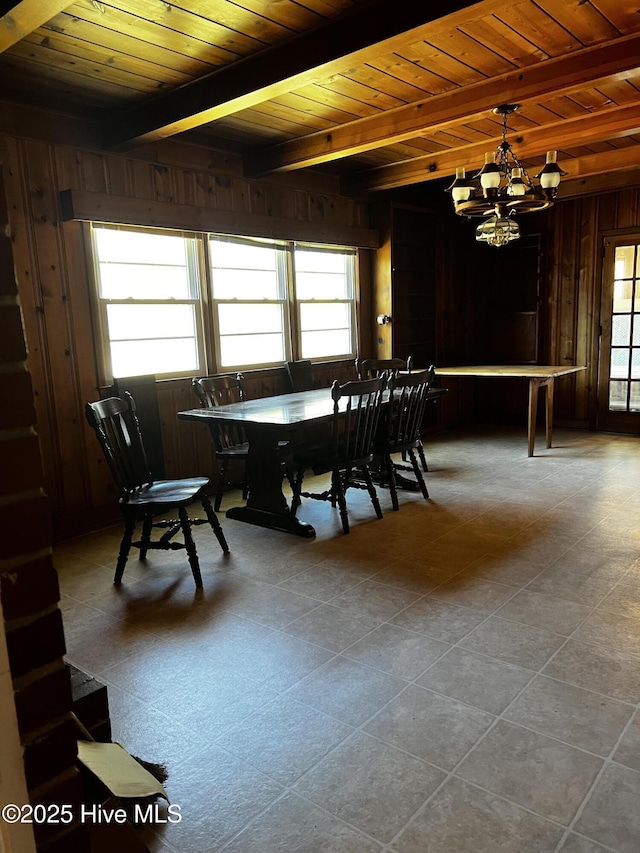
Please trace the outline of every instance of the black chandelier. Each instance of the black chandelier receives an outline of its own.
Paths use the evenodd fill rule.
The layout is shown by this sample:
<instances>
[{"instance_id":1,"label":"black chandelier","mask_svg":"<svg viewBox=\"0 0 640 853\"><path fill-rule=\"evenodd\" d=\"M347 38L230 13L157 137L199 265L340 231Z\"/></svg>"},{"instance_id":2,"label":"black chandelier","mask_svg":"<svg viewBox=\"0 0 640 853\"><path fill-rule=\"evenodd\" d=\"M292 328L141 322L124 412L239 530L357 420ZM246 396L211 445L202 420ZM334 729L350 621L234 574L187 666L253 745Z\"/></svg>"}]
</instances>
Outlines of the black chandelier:
<instances>
[{"instance_id":1,"label":"black chandelier","mask_svg":"<svg viewBox=\"0 0 640 853\"><path fill-rule=\"evenodd\" d=\"M502 140L494 154L485 153L485 164L473 179L466 178L464 166L456 168L456 178L447 190L451 195L456 215L468 217L481 217L485 220L476 228L476 240L495 246L501 246L520 237L520 230L514 214L531 212L548 208L553 205L562 176L567 174L557 165L557 151L547 151L545 167L532 179L506 139L507 127L507 117L518 109L519 104L504 104L494 108L492 112L502 116Z\"/></svg>"}]
</instances>

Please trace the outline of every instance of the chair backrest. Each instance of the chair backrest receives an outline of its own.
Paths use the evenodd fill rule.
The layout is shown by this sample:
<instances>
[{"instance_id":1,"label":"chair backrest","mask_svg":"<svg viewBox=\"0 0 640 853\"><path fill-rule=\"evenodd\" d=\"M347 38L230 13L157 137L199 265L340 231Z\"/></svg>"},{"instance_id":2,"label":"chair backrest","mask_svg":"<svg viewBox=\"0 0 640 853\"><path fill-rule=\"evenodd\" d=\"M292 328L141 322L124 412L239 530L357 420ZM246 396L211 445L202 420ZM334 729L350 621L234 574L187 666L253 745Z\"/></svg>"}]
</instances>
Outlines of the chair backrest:
<instances>
[{"instance_id":1,"label":"chair backrest","mask_svg":"<svg viewBox=\"0 0 640 853\"><path fill-rule=\"evenodd\" d=\"M332 456L338 460L366 460L371 456L374 437L375 437L386 380L383 376L375 379L360 381L354 381L341 385L335 379L331 391L334 407L332 426Z\"/></svg>"},{"instance_id":2,"label":"chair backrest","mask_svg":"<svg viewBox=\"0 0 640 853\"><path fill-rule=\"evenodd\" d=\"M290 385L291 392L313 390L314 384L312 374L312 364L310 360L287 361L285 365Z\"/></svg>"},{"instance_id":3,"label":"chair backrest","mask_svg":"<svg viewBox=\"0 0 640 853\"><path fill-rule=\"evenodd\" d=\"M85 411L89 425L94 429L122 499L126 501L129 495L137 489L153 482L153 477L150 471L138 420L136 415L134 398L126 391L123 398L114 397L86 404Z\"/></svg>"},{"instance_id":4,"label":"chair backrest","mask_svg":"<svg viewBox=\"0 0 640 853\"><path fill-rule=\"evenodd\" d=\"M125 391L129 391L134 398L136 415L144 438L145 450L150 467L156 479L162 479L165 475L165 463L161 421L158 402L156 378L153 374L138 376L114 378L113 394L117 397L124 398Z\"/></svg>"},{"instance_id":5,"label":"chair backrest","mask_svg":"<svg viewBox=\"0 0 640 853\"><path fill-rule=\"evenodd\" d=\"M382 376L388 378L395 376L402 370L408 369L406 364L401 358L393 358L391 359L356 359L356 370L359 381Z\"/></svg>"},{"instance_id":6,"label":"chair backrest","mask_svg":"<svg viewBox=\"0 0 640 853\"><path fill-rule=\"evenodd\" d=\"M406 375L400 375L390 380L389 385L391 397L386 414L387 436L387 442L389 446L409 444L418 438L430 387L434 377L435 369L433 365L426 370Z\"/></svg>"},{"instance_id":7,"label":"chair backrest","mask_svg":"<svg viewBox=\"0 0 640 853\"><path fill-rule=\"evenodd\" d=\"M234 375L225 374L202 377L196 377L192 379L192 388L203 408L213 408L239 402L244 402L245 394L244 377L239 373ZM222 451L246 442L246 437L244 431L240 425L233 423L212 423L209 426L217 450Z\"/></svg>"}]
</instances>

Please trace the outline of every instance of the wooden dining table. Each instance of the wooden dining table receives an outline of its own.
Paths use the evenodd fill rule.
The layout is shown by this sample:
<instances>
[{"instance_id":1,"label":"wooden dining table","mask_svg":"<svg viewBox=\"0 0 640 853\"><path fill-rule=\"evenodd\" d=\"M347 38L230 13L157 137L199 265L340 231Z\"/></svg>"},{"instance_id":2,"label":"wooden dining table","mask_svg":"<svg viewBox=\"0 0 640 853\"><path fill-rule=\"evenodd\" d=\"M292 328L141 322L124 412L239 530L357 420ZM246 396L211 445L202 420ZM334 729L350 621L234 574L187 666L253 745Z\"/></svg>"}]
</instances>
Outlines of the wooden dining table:
<instances>
[{"instance_id":1,"label":"wooden dining table","mask_svg":"<svg viewBox=\"0 0 640 853\"><path fill-rule=\"evenodd\" d=\"M585 366L508 365L472 365L467 366L437 367L435 376L489 378L525 378L529 380L529 393L527 426L528 432L528 457L534 456L535 432L536 428L538 396L540 388L546 387L546 448L552 448L554 379L584 370Z\"/></svg>"},{"instance_id":2,"label":"wooden dining table","mask_svg":"<svg viewBox=\"0 0 640 853\"><path fill-rule=\"evenodd\" d=\"M256 399L212 408L201 408L178 412L178 419L207 424L212 422L241 424L245 431L249 445L247 463L247 471L250 488L246 505L229 508L226 517L248 523L282 531L308 538L315 536L315 530L312 525L292 515L282 488L283 470L279 441L289 440L294 446L307 425L329 421L333 415L334 405L330 388L312 390ZM434 388L434 398L440 393ZM346 405L346 399L342 398L341 405Z\"/></svg>"}]
</instances>

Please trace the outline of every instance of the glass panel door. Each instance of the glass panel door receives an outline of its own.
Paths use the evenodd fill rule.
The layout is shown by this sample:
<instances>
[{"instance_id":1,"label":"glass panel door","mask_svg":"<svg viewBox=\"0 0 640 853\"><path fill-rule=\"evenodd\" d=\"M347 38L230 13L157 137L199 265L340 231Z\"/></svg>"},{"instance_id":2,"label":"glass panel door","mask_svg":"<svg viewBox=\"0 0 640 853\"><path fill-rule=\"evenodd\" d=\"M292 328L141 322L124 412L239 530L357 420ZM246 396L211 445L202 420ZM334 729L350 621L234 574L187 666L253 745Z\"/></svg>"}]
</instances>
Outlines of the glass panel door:
<instances>
[{"instance_id":1,"label":"glass panel door","mask_svg":"<svg viewBox=\"0 0 640 853\"><path fill-rule=\"evenodd\" d=\"M640 432L640 236L632 238L627 237L605 239L601 317L602 332L599 369L598 418L598 428L628 432Z\"/></svg>"}]
</instances>

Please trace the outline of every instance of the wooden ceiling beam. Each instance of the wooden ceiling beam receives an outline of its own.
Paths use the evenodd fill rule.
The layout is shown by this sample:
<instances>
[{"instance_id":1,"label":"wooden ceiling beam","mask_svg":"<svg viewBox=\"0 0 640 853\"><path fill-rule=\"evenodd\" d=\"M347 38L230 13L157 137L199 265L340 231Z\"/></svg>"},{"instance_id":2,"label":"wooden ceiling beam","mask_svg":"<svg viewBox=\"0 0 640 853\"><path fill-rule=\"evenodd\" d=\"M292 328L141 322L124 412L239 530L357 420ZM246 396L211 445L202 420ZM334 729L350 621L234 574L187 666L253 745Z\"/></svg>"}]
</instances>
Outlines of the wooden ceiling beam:
<instances>
[{"instance_id":1,"label":"wooden ceiling beam","mask_svg":"<svg viewBox=\"0 0 640 853\"><path fill-rule=\"evenodd\" d=\"M633 34L602 45L597 45L467 86L335 127L328 131L320 131L248 154L245 158L245 175L258 175L276 171L286 171L316 165L444 130L489 111L498 104L516 101L522 106L552 94L556 97L569 94L605 81L618 81L637 72L640 61L640 34Z\"/></svg>"},{"instance_id":2,"label":"wooden ceiling beam","mask_svg":"<svg viewBox=\"0 0 640 853\"><path fill-rule=\"evenodd\" d=\"M548 150L562 150L635 133L640 129L640 103L600 110L599 112L538 127L506 137L521 160L543 154ZM447 177L454 174L457 166L463 166L470 170L481 167L485 152L494 151L500 141L500 137L481 142L449 149L440 153L431 154L375 168L344 178L341 183L341 190L348 194L390 189ZM635 146L626 150L635 152L637 166L637 153ZM562 168L569 171L567 164L563 161Z\"/></svg>"},{"instance_id":3,"label":"wooden ceiling beam","mask_svg":"<svg viewBox=\"0 0 640 853\"><path fill-rule=\"evenodd\" d=\"M0 53L5 51L58 14L70 5L73 0L22 0L22 2L6 2L0 3Z\"/></svg>"},{"instance_id":4,"label":"wooden ceiling beam","mask_svg":"<svg viewBox=\"0 0 640 853\"><path fill-rule=\"evenodd\" d=\"M428 3L403 3L396 0L371 0L354 8L352 12L331 19L321 26L243 59L148 102L127 110L114 112L104 123L104 146L120 150L177 134L230 115L306 85L342 73L375 57L392 52L406 44L423 40L427 35L450 30L458 24L491 14L504 5L504 0L432 0Z\"/></svg>"}]
</instances>

